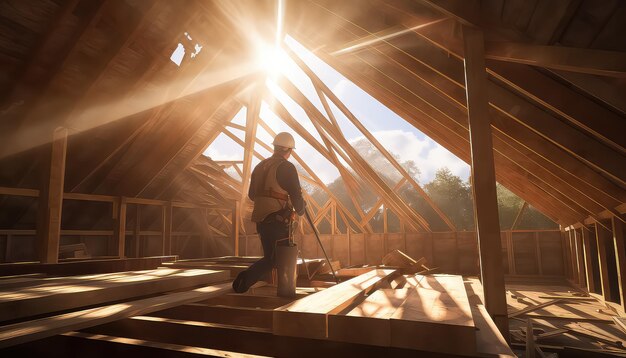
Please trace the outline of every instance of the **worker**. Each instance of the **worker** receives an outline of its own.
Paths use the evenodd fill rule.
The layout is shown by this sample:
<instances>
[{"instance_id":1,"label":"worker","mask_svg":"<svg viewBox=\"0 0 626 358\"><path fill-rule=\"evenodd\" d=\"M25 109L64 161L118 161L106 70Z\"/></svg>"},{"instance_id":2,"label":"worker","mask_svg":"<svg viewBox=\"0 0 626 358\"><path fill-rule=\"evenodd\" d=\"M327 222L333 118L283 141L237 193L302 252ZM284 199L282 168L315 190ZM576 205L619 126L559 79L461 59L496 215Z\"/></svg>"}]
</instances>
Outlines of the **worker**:
<instances>
[{"instance_id":1,"label":"worker","mask_svg":"<svg viewBox=\"0 0 626 358\"><path fill-rule=\"evenodd\" d=\"M250 287L271 271L274 266L275 260L274 253L276 245L282 242L287 243L289 235L289 226L296 213L301 216L305 213L305 205L296 168L288 159L295 148L295 139L289 132L281 132L276 135L273 142L274 151L272 156L260 162L254 169L252 173L248 196L254 203L251 219L255 223L262 245L264 257L237 276L232 285L235 292L240 293L246 292Z\"/></svg>"}]
</instances>

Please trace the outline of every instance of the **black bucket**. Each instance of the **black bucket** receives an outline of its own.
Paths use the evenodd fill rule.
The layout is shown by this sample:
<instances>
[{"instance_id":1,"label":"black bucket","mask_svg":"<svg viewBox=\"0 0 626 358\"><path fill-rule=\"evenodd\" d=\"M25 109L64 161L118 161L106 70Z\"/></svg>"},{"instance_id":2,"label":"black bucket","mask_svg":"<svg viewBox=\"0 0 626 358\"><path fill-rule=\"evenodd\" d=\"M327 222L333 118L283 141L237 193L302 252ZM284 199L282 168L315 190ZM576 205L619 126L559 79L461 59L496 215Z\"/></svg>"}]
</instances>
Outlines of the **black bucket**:
<instances>
[{"instance_id":1,"label":"black bucket","mask_svg":"<svg viewBox=\"0 0 626 358\"><path fill-rule=\"evenodd\" d=\"M277 287L278 296L291 298L295 297L296 290L297 268L298 247L295 243L291 243L288 245L280 245L276 247L276 263L278 280Z\"/></svg>"}]
</instances>

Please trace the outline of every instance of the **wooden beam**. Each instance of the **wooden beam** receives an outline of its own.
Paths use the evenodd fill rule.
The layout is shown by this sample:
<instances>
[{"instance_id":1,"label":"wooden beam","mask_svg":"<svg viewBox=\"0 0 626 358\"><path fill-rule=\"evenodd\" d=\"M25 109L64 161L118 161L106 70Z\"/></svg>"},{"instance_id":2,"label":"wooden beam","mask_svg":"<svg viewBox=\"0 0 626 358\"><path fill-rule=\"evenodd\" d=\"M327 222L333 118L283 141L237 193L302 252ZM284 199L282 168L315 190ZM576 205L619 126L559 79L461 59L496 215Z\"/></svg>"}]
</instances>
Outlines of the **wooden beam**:
<instances>
[{"instance_id":1,"label":"wooden beam","mask_svg":"<svg viewBox=\"0 0 626 358\"><path fill-rule=\"evenodd\" d=\"M59 127L55 129L52 135L52 141L50 145L49 164L45 172L44 186L40 192L41 194L38 209L38 223L37 234L39 242L39 258L41 263L54 263L58 262L58 253L60 241L60 237L63 195L68 134L68 129Z\"/></svg>"},{"instance_id":2,"label":"wooden beam","mask_svg":"<svg viewBox=\"0 0 626 358\"><path fill-rule=\"evenodd\" d=\"M462 142L450 140L450 134L442 133L440 128L435 128L431 130L425 130L424 125L431 126L431 122L440 120L441 115L434 112L428 113L423 108L416 106L413 96L410 99L400 98L400 104L396 92L383 87L384 91L382 93L377 87L386 86L385 81L378 76L373 77L369 75L375 72L368 69L361 70L368 75L356 75L354 71L355 64L351 62L349 66L342 66L341 63L331 58L320 53L322 57L334 66L341 69L343 73L349 75L352 81L367 89L372 93L376 93L378 99L382 101L389 107L401 115L407 120L436 140L445 144L447 148L463 159L469 162L469 153L465 154L465 149ZM530 198L530 192L537 189L533 186L529 186L528 183L520 184L518 178L514 177L519 169L511 170L499 171L499 179L515 190L515 192L525 198ZM545 201L543 202L537 202L536 206L549 215L554 220L565 216L565 211L561 209L555 210L548 208ZM466 133L459 133L460 138L467 142ZM545 197L545 193L542 191L539 197ZM458 131L457 129L450 127L450 131ZM424 119L418 123L415 118ZM404 105L405 104L411 108L410 112ZM368 77L369 81L363 80L363 77ZM400 88L400 92L408 90ZM463 115L450 118L463 117ZM499 162L503 160L498 157ZM419 117L429 115L424 118ZM533 199L533 204L537 201ZM463 125L460 121L458 124ZM439 132L432 132L435 130Z\"/></svg>"},{"instance_id":3,"label":"wooden beam","mask_svg":"<svg viewBox=\"0 0 626 358\"><path fill-rule=\"evenodd\" d=\"M141 206L138 204L135 205L135 209L134 242L134 257L138 258L141 257L142 250L141 239Z\"/></svg>"},{"instance_id":4,"label":"wooden beam","mask_svg":"<svg viewBox=\"0 0 626 358\"><path fill-rule=\"evenodd\" d=\"M162 105L150 109L145 120L114 146L110 146L98 153L98 158L92 166L85 166L84 170L77 177L77 183L70 186L70 191L83 190L87 183L114 158L122 151L127 149L129 144L145 131L148 128L153 125L158 114L163 112L163 108L173 104L167 100L183 95L184 89L175 91L171 89L168 91L164 91L162 99L155 101ZM128 107L141 108L141 105L145 105L145 99L150 91L141 91L151 87L150 80L165 66L171 66L171 61L160 59L160 56L153 56L153 60L150 64L146 64L146 69L135 83L129 86L127 93L131 94L126 97L124 101L117 101L109 111L112 113L128 113ZM178 42L182 32L187 30L197 18L197 15L193 16L188 16L182 21L173 20L174 24L163 40L163 45L156 49L156 53L166 52L175 47ZM183 79L185 75L184 71L178 71L178 74L172 80L172 82L189 82ZM186 14L182 12L182 17Z\"/></svg>"},{"instance_id":5,"label":"wooden beam","mask_svg":"<svg viewBox=\"0 0 626 358\"><path fill-rule=\"evenodd\" d=\"M79 330L129 317L146 314L180 305L199 301L219 296L232 291L231 282L207 286L188 291L180 292L139 300L83 310L40 319L35 321L28 321L2 327L0 331L0 347L5 347L37 340L75 330Z\"/></svg>"},{"instance_id":6,"label":"wooden beam","mask_svg":"<svg viewBox=\"0 0 626 358\"><path fill-rule=\"evenodd\" d=\"M237 202L232 210L231 224L232 226L231 235L234 242L234 255L238 257L240 253L239 242L239 226L241 222L240 213L240 206ZM247 251L246 254L247 256Z\"/></svg>"},{"instance_id":7,"label":"wooden beam","mask_svg":"<svg viewBox=\"0 0 626 358\"><path fill-rule=\"evenodd\" d=\"M242 184L240 204L240 212L244 212L245 206L250 202L247 196L252 170L252 158L254 154L254 148L262 98L263 98L264 86L259 84L251 87L249 95L250 97L246 110L246 126L244 151ZM235 251L239 251L237 246Z\"/></svg>"},{"instance_id":8,"label":"wooden beam","mask_svg":"<svg viewBox=\"0 0 626 358\"><path fill-rule=\"evenodd\" d=\"M113 246L116 250L115 254L121 259L125 258L125 248L126 240L125 242L126 228L127 204L125 198L119 197L119 202L115 203L118 205L113 205L114 223Z\"/></svg>"},{"instance_id":9,"label":"wooden beam","mask_svg":"<svg viewBox=\"0 0 626 358\"><path fill-rule=\"evenodd\" d=\"M510 230L514 230L517 225L519 222L524 212L528 206L528 204L525 200L520 208L511 226Z\"/></svg>"},{"instance_id":10,"label":"wooden beam","mask_svg":"<svg viewBox=\"0 0 626 358\"><path fill-rule=\"evenodd\" d=\"M169 202L162 207L162 243L162 251L163 255L172 255L172 231L173 211L173 207L171 202Z\"/></svg>"},{"instance_id":11,"label":"wooden beam","mask_svg":"<svg viewBox=\"0 0 626 358\"><path fill-rule=\"evenodd\" d=\"M502 266L502 254L496 188L491 125L487 99L487 80L484 59L484 40L482 31L468 26L462 26L465 54L465 75L471 154L471 172L475 223L479 245L481 276L484 291L485 307L508 342L509 331L508 324L506 299Z\"/></svg>"},{"instance_id":12,"label":"wooden beam","mask_svg":"<svg viewBox=\"0 0 626 358\"><path fill-rule=\"evenodd\" d=\"M326 95L339 109L383 155L392 165L410 184L452 231L456 230L454 225L443 211L438 207L421 187L398 162L396 158L371 134L337 96L324 83L292 50L286 50L291 57L308 76L311 80L318 93L319 97L327 112L331 117L332 113L328 107L324 95ZM340 128L335 124L338 130Z\"/></svg>"},{"instance_id":13,"label":"wooden beam","mask_svg":"<svg viewBox=\"0 0 626 358\"><path fill-rule=\"evenodd\" d=\"M609 271L607 251L607 243L609 243L612 238L611 230L606 227L611 227L611 223L604 223L604 225L594 225L596 233L597 246L600 274L600 286L602 290L602 294L605 301L614 301L610 287Z\"/></svg>"},{"instance_id":14,"label":"wooden beam","mask_svg":"<svg viewBox=\"0 0 626 358\"><path fill-rule=\"evenodd\" d=\"M40 191L36 189L15 188L5 187L0 187L0 195L14 196L39 197Z\"/></svg>"},{"instance_id":15,"label":"wooden beam","mask_svg":"<svg viewBox=\"0 0 626 358\"><path fill-rule=\"evenodd\" d=\"M415 47L415 41L423 41L421 42L426 43L423 38L420 40L420 37L415 36L411 43L412 45L411 49L403 49L397 48L398 51L405 52L406 57L411 56L415 60L421 61L432 69L445 76L449 79L453 79L461 87L463 80L458 78L459 71L457 71L455 67L451 66L447 66L447 64L440 61L436 61L438 56L431 56L437 52L433 51L419 51L422 49L419 47ZM428 40L428 47L432 46L432 42L433 43L438 46L448 46L445 50L453 52L451 53L456 55L463 52L461 42L457 40L459 46L456 46L450 50L450 46L447 42L443 42L440 38L445 35L441 35L442 29L453 28L449 23L446 24L438 24L433 26L445 25L447 27L440 27L436 30L428 28L430 32L426 34L421 29L419 32L421 36ZM580 171L580 174L593 174L586 168L578 163L577 165L580 169L570 171L573 173ZM427 80L433 83L432 87L436 92L441 86L441 78L435 78L435 81ZM415 61L413 65L407 65L407 60L399 60L399 62L402 62L402 65L412 69L413 71L416 67L414 65L419 65L419 62ZM571 163L573 158L563 158L565 159L557 162L558 165L567 164ZM543 153L543 157L538 157L536 156L528 158L551 158ZM594 185L598 184L598 183L590 179L587 181L595 183ZM581 193L585 194L589 190L582 190ZM424 55L425 56L419 55L423 53L428 53L428 56ZM607 181L601 178L596 179L605 182ZM398 55L394 55L394 59L398 59ZM420 72L420 76L424 76L425 73ZM391 47L393 46L382 45L380 46L387 47ZM511 133L516 133L520 130L516 130ZM435 35L440 35L439 38L433 36ZM424 58L429 58L429 60L424 61ZM459 60L463 56L458 56ZM528 133L528 128L524 130ZM529 148L535 148L534 145ZM506 109L506 106L501 107ZM447 34L444 36L449 36ZM453 70L452 72L449 70Z\"/></svg>"},{"instance_id":16,"label":"wooden beam","mask_svg":"<svg viewBox=\"0 0 626 358\"><path fill-rule=\"evenodd\" d=\"M316 293L274 310L273 323L274 334L286 336L324 339L328 337L328 329L329 315L341 312L359 299L378 287L395 274L395 270L378 269L369 272Z\"/></svg>"},{"instance_id":17,"label":"wooden beam","mask_svg":"<svg viewBox=\"0 0 626 358\"><path fill-rule=\"evenodd\" d=\"M615 256L617 271L619 290L619 297L620 305L622 309L622 313L626 313L626 239L624 227L624 223L613 216L612 221L612 226L613 244L615 251Z\"/></svg>"},{"instance_id":18,"label":"wooden beam","mask_svg":"<svg viewBox=\"0 0 626 358\"><path fill-rule=\"evenodd\" d=\"M593 272L593 262L592 255L596 255L598 253L593 251L591 245L591 238L589 233L588 228L584 227L580 230L581 234L581 238L583 246L584 261L584 265L587 285L587 290L591 293L595 291L597 287L598 282L595 282L595 278Z\"/></svg>"},{"instance_id":19,"label":"wooden beam","mask_svg":"<svg viewBox=\"0 0 626 358\"><path fill-rule=\"evenodd\" d=\"M585 267L584 251L583 244L583 239L579 228L571 231L573 234L574 243L576 259L576 267L578 279L578 284L581 288L587 285L586 277L587 278Z\"/></svg>"},{"instance_id":20,"label":"wooden beam","mask_svg":"<svg viewBox=\"0 0 626 358\"><path fill-rule=\"evenodd\" d=\"M431 231L427 222L413 209L408 206L402 199L398 197L380 177L378 173L374 170L350 144L342 135L338 134L330 122L327 121L319 111L297 87L288 79L283 77L278 81L278 85L305 111L311 120L316 120L350 157L354 163L354 167L384 199L394 210L397 214L407 221L408 224L418 230L422 228L426 231Z\"/></svg>"},{"instance_id":21,"label":"wooden beam","mask_svg":"<svg viewBox=\"0 0 626 358\"><path fill-rule=\"evenodd\" d=\"M548 46L524 43L494 41L485 43L485 58L501 61L519 63L557 70L621 78L626 78L626 54L619 52L594 49L559 46Z\"/></svg>"}]
</instances>

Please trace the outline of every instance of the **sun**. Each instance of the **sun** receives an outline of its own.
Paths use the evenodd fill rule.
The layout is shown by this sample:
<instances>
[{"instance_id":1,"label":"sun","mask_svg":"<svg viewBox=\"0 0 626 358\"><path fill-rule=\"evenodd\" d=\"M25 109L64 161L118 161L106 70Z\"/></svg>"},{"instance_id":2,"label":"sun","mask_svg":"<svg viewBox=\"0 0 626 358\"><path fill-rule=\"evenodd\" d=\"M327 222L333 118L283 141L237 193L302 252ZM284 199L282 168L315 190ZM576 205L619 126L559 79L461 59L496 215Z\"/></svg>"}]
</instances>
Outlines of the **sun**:
<instances>
[{"instance_id":1,"label":"sun","mask_svg":"<svg viewBox=\"0 0 626 358\"><path fill-rule=\"evenodd\" d=\"M259 46L257 49L257 64L260 70L264 71L270 77L274 79L281 74L286 75L285 71L291 67L289 56L286 52L279 47L264 44Z\"/></svg>"}]
</instances>

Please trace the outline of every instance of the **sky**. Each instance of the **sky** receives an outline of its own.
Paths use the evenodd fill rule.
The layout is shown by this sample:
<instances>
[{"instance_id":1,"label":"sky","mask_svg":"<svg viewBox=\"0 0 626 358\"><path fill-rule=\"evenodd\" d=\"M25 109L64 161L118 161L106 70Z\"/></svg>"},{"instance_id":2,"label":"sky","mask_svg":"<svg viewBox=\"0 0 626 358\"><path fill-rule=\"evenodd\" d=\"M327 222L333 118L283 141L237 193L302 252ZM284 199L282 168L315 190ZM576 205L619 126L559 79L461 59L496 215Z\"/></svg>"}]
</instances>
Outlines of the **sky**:
<instances>
[{"instance_id":1,"label":"sky","mask_svg":"<svg viewBox=\"0 0 626 358\"><path fill-rule=\"evenodd\" d=\"M439 168L446 167L454 174L466 181L469 175L469 166L404 120L307 50L291 37L286 36L285 42L318 76L362 123L385 147L390 152L398 156L401 162L413 160L420 171L419 182L423 184L430 182ZM307 163L325 183L330 183L339 176L338 170L303 139L298 136L271 111L268 105L264 103L261 108L260 116L275 132L290 131L296 139L296 153L306 159ZM310 81L294 62L282 53L276 58L272 57L274 70L278 70L291 80L321 112L325 113L320 101ZM203 153L214 160L243 160L243 148L222 133ZM291 115L321 143L321 139L303 110L275 85L270 74L266 83L271 92L287 109ZM352 143L364 138L363 134L331 103L331 108L345 137ZM233 123L245 125L246 111L245 106L233 119ZM257 131L257 137L269 144L273 140L269 134L259 127ZM240 139L244 140L244 132L231 127L230 130ZM258 145L254 148L264 157L270 154ZM255 158L253 166L259 162Z\"/></svg>"}]
</instances>

